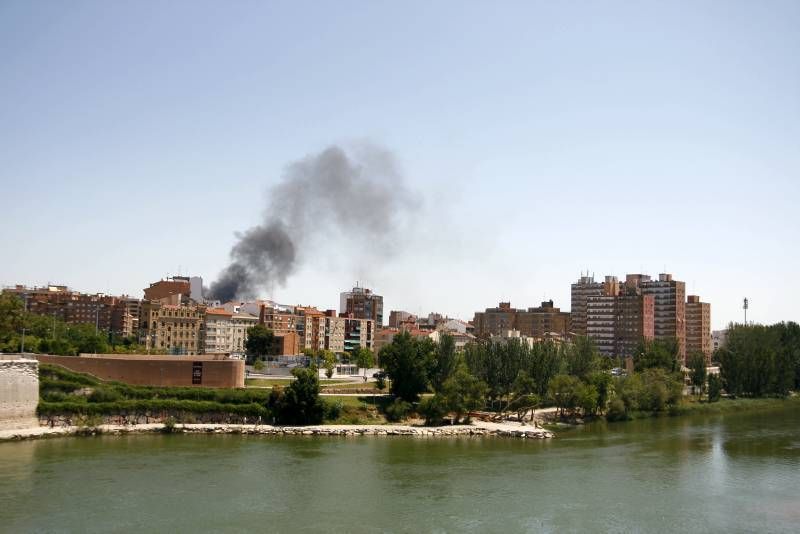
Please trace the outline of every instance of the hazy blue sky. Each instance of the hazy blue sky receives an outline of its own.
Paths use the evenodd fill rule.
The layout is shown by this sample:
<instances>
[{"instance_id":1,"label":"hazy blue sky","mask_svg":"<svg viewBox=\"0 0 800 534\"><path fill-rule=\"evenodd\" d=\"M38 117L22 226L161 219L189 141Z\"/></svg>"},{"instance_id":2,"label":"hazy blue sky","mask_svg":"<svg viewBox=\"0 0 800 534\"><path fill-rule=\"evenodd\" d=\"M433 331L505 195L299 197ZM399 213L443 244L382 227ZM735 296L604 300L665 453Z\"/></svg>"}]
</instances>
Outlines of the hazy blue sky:
<instances>
[{"instance_id":1,"label":"hazy blue sky","mask_svg":"<svg viewBox=\"0 0 800 534\"><path fill-rule=\"evenodd\" d=\"M224 266L236 232L260 221L268 187L278 181L287 163L335 144L375 143L392 151L424 204L392 260L356 267L336 241L304 253L310 260L287 285L268 292L281 302L336 307L339 293L360 278L385 296L386 309L434 310L471 319L473 311L510 299L514 306L533 306L546 297L569 309L569 285L587 268L596 275L670 271L711 304L714 328L741 317L741 297L752 298L751 318L763 322L800 319L800 245L800 1L579 2L60 2L1 0L0 5L0 183L4 214L0 232L0 284L61 282L83 291L140 294L143 286L169 273L199 274L210 282Z\"/></svg>"}]
</instances>

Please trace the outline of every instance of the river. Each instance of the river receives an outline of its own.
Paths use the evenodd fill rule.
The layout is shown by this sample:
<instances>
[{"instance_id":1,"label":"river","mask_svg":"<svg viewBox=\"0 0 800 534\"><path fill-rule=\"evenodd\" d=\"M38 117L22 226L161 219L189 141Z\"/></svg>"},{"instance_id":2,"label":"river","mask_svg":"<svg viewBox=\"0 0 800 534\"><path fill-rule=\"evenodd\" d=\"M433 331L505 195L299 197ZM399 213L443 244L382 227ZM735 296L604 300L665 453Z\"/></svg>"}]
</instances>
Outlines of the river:
<instances>
[{"instance_id":1,"label":"river","mask_svg":"<svg viewBox=\"0 0 800 534\"><path fill-rule=\"evenodd\" d=\"M137 435L121 437L67 438L0 444L0 532L60 531L65 532L194 532L198 531L479 532L633 531L660 532L796 532L800 527L800 410L784 409L765 413L651 419L627 423L597 424L560 432L556 439L355 437L342 438L176 435Z\"/></svg>"}]
</instances>

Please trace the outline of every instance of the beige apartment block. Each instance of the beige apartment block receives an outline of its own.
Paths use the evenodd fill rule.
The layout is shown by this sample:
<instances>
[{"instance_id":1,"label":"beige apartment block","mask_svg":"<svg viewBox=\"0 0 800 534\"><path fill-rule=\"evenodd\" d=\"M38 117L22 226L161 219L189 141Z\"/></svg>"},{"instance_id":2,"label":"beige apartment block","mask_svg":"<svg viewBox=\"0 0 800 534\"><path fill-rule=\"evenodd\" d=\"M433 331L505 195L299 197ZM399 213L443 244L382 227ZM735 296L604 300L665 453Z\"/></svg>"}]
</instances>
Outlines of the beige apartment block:
<instances>
[{"instance_id":1,"label":"beige apartment block","mask_svg":"<svg viewBox=\"0 0 800 534\"><path fill-rule=\"evenodd\" d=\"M165 351L171 354L195 355L204 353L205 329L205 306L199 305L172 305L146 301L142 303L139 322L140 328L140 341L147 350Z\"/></svg>"},{"instance_id":2,"label":"beige apartment block","mask_svg":"<svg viewBox=\"0 0 800 534\"><path fill-rule=\"evenodd\" d=\"M686 295L685 282L673 280L672 274L662 273L657 281L642 281L640 285L643 295L652 295L654 300L654 339L676 338L679 345L679 361L685 365L686 357Z\"/></svg>"},{"instance_id":3,"label":"beige apartment block","mask_svg":"<svg viewBox=\"0 0 800 534\"><path fill-rule=\"evenodd\" d=\"M713 351L710 318L710 303L700 302L700 297L696 295L689 295L687 298L686 309L686 352L688 356L695 352L701 352L705 355L707 363L710 365L711 357Z\"/></svg>"}]
</instances>

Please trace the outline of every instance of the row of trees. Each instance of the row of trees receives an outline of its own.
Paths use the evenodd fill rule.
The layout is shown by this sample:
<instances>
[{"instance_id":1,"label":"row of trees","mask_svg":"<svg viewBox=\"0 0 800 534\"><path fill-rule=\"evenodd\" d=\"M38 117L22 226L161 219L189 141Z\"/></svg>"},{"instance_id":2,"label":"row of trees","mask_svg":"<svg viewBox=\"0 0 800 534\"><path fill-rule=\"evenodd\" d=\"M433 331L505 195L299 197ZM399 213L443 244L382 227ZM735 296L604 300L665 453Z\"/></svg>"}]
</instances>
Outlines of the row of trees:
<instances>
[{"instance_id":1,"label":"row of trees","mask_svg":"<svg viewBox=\"0 0 800 534\"><path fill-rule=\"evenodd\" d=\"M104 330L99 330L92 324L67 324L57 318L34 314L25 310L23 301L15 294L0 294L0 352L18 352L24 349L27 352L63 355L76 355L80 353L134 353L144 350L134 338L122 337Z\"/></svg>"},{"instance_id":2,"label":"row of trees","mask_svg":"<svg viewBox=\"0 0 800 534\"><path fill-rule=\"evenodd\" d=\"M467 345L462 352L456 352L452 338L444 335L437 344L426 338L417 339L403 332L381 351L381 361L388 376L392 379L391 391L401 402L412 403L419 401L421 393L432 392L434 396L423 399L418 409L430 423L451 412L457 421L471 411L486 407L502 416L514 411L521 421L541 404L546 403L556 406L561 415L578 413L593 415L606 412L614 399L618 418L634 411L661 411L677 405L682 392L682 377L677 370L677 343L669 340L643 343L636 361L638 371L627 377L615 379L607 370L615 361L601 357L591 339L579 337L571 344L558 345L549 341L530 345L513 340L503 343L481 341Z\"/></svg>"},{"instance_id":3,"label":"row of trees","mask_svg":"<svg viewBox=\"0 0 800 534\"><path fill-rule=\"evenodd\" d=\"M784 396L791 390L800 389L800 325L792 322L770 325L732 325L729 329L726 344L715 352L714 359L719 363L721 376L725 391L732 396L745 396L756 397L777 395Z\"/></svg>"}]
</instances>

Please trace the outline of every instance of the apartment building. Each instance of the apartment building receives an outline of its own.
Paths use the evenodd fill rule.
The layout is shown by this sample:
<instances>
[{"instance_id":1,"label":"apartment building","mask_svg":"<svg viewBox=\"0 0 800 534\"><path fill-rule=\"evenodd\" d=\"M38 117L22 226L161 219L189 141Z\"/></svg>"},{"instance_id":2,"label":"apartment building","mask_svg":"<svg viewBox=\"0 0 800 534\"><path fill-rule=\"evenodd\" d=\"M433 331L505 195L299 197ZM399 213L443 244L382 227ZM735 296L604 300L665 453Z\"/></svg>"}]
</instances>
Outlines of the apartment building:
<instances>
[{"instance_id":1,"label":"apartment building","mask_svg":"<svg viewBox=\"0 0 800 534\"><path fill-rule=\"evenodd\" d=\"M148 350L163 350L171 354L195 355L204 353L205 329L205 305L179 305L163 304L158 301L146 301L142 303L139 321L140 331L140 342Z\"/></svg>"},{"instance_id":2,"label":"apartment building","mask_svg":"<svg viewBox=\"0 0 800 534\"><path fill-rule=\"evenodd\" d=\"M601 294L588 296L586 300L586 335L593 340L600 353L605 356L625 357L634 355L641 342L654 337L654 296L642 294L641 283L651 280L649 276L638 274L627 275L624 283L620 283L616 276L606 276L599 288Z\"/></svg>"},{"instance_id":3,"label":"apartment building","mask_svg":"<svg viewBox=\"0 0 800 534\"><path fill-rule=\"evenodd\" d=\"M229 352L232 357L241 358L245 357L247 336L248 329L258 324L258 317L249 313L234 313L231 320L232 324L231 331L231 343Z\"/></svg>"},{"instance_id":4,"label":"apartment building","mask_svg":"<svg viewBox=\"0 0 800 534\"><path fill-rule=\"evenodd\" d=\"M616 352L615 339L617 311L617 296L611 295L595 295L587 298L586 305L586 336L593 340L600 354L607 356L614 356Z\"/></svg>"},{"instance_id":5,"label":"apartment building","mask_svg":"<svg viewBox=\"0 0 800 534\"><path fill-rule=\"evenodd\" d=\"M348 352L352 352L360 348L366 348L373 349L373 345L375 330L374 325L376 324L371 320L352 317L344 317L344 351Z\"/></svg>"},{"instance_id":6,"label":"apartment building","mask_svg":"<svg viewBox=\"0 0 800 534\"><path fill-rule=\"evenodd\" d=\"M122 337L134 337L138 335L139 325L139 319L141 308L141 300L125 296L118 298L112 310L111 325L111 331L115 334Z\"/></svg>"},{"instance_id":7,"label":"apartment building","mask_svg":"<svg viewBox=\"0 0 800 534\"><path fill-rule=\"evenodd\" d=\"M498 306L494 308L486 308L484 312L476 312L473 319L473 323L476 337L486 339L493 335L499 335L501 332L515 329L515 323L516 315L519 310L512 308L510 302L500 302Z\"/></svg>"},{"instance_id":8,"label":"apartment building","mask_svg":"<svg viewBox=\"0 0 800 534\"><path fill-rule=\"evenodd\" d=\"M74 291L63 285L52 285L31 288L23 285L17 285L12 287L3 289L3 293L14 294L24 301L26 309L32 313L58 319L68 324L91 324L103 331L110 331L122 336L133 335L137 329L139 301L126 296L118 297L101 294L88 294Z\"/></svg>"},{"instance_id":9,"label":"apartment building","mask_svg":"<svg viewBox=\"0 0 800 534\"><path fill-rule=\"evenodd\" d=\"M290 333L296 333L297 329L296 325L298 318L295 314L293 308L274 305L261 304L259 312L259 317L258 322L274 332L277 335L284 335Z\"/></svg>"},{"instance_id":10,"label":"apartment building","mask_svg":"<svg viewBox=\"0 0 800 534\"><path fill-rule=\"evenodd\" d=\"M205 317L204 340L204 352L210 354L229 354L232 343L232 320L233 314L222 309L211 308L206 310Z\"/></svg>"},{"instance_id":11,"label":"apartment building","mask_svg":"<svg viewBox=\"0 0 800 534\"><path fill-rule=\"evenodd\" d=\"M652 340L654 336L654 299L652 295L645 295L635 292L621 294L616 298L615 343L615 355L621 357L634 356L641 342L647 340Z\"/></svg>"},{"instance_id":12,"label":"apartment building","mask_svg":"<svg viewBox=\"0 0 800 534\"><path fill-rule=\"evenodd\" d=\"M368 319L373 321L375 325L379 327L383 326L383 297L374 293L369 289L356 285L351 291L340 293L340 313L358 319Z\"/></svg>"},{"instance_id":13,"label":"apartment building","mask_svg":"<svg viewBox=\"0 0 800 534\"><path fill-rule=\"evenodd\" d=\"M497 336L509 330L519 330L521 335L538 338L551 337L555 334L563 338L569 336L571 318L570 313L562 311L554 306L553 300L541 302L539 307L524 309L512 308L510 302L502 302L495 308L488 308L483 312L476 312L473 321L475 337L487 339L492 336Z\"/></svg>"},{"instance_id":14,"label":"apartment building","mask_svg":"<svg viewBox=\"0 0 800 534\"><path fill-rule=\"evenodd\" d=\"M296 318L295 321L296 331L298 335L300 344L304 349L319 350L325 348L325 314L316 308L296 306L294 310Z\"/></svg>"},{"instance_id":15,"label":"apartment building","mask_svg":"<svg viewBox=\"0 0 800 534\"><path fill-rule=\"evenodd\" d=\"M710 303L700 302L700 297L696 295L688 295L685 312L686 344L686 354L690 355L695 352L700 352L704 354L708 365L710 365L713 350L710 319Z\"/></svg>"},{"instance_id":16,"label":"apartment building","mask_svg":"<svg viewBox=\"0 0 800 534\"><path fill-rule=\"evenodd\" d=\"M587 306L589 297L598 296L603 295L603 284L599 282L595 282L594 276L581 276L576 283L571 284L571 308L570 312L571 328L572 333L579 336L587 336Z\"/></svg>"},{"instance_id":17,"label":"apartment building","mask_svg":"<svg viewBox=\"0 0 800 534\"><path fill-rule=\"evenodd\" d=\"M686 303L686 297L685 282L674 280L671 274L661 273L658 280L645 280L640 283L642 295L652 295L654 299L654 338L659 339L677 338L679 348L679 360L684 366L686 359L686 325L685 321Z\"/></svg>"},{"instance_id":18,"label":"apartment building","mask_svg":"<svg viewBox=\"0 0 800 534\"><path fill-rule=\"evenodd\" d=\"M324 327L324 349L332 351L335 353L342 353L345 349L345 318L337 317L335 310L328 310L325 312Z\"/></svg>"},{"instance_id":19,"label":"apartment building","mask_svg":"<svg viewBox=\"0 0 800 534\"><path fill-rule=\"evenodd\" d=\"M416 316L410 312L402 311L392 310L389 315L389 328L399 328L401 324L406 323L410 321L416 321Z\"/></svg>"}]
</instances>

